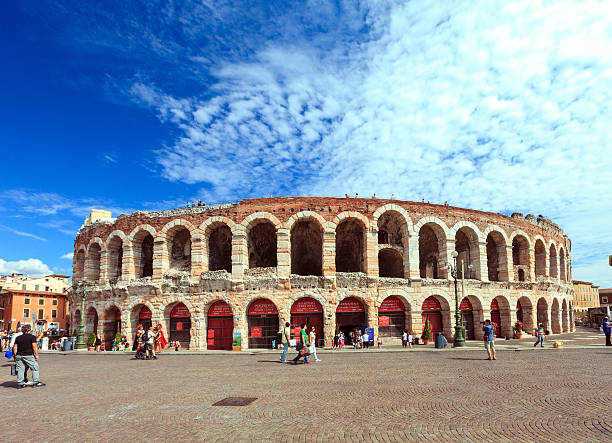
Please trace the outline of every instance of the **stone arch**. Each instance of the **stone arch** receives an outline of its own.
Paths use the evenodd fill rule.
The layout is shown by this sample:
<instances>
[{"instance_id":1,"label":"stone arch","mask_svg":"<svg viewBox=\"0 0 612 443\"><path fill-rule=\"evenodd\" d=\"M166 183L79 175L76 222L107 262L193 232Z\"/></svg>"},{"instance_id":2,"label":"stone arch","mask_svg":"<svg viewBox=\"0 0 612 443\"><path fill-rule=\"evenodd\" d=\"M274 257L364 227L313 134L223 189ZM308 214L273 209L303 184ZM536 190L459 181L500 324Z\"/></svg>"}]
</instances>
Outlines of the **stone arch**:
<instances>
[{"instance_id":1,"label":"stone arch","mask_svg":"<svg viewBox=\"0 0 612 443\"><path fill-rule=\"evenodd\" d=\"M465 330L465 336L466 340L470 339L477 340L481 340L483 336L482 328L480 324L484 319L483 301L481 297L477 295L468 293L459 300L460 306L460 312L462 316L462 319ZM467 311L464 311L461 307L465 298L468 300L472 307L470 316ZM472 331L468 331L471 326Z\"/></svg>"},{"instance_id":2,"label":"stone arch","mask_svg":"<svg viewBox=\"0 0 612 443\"><path fill-rule=\"evenodd\" d=\"M282 308L283 314L286 315L285 320L289 319L288 315L290 315L291 308L295 302L301 298L313 298L319 302L323 310L323 315L325 319L329 311L328 306L328 301L325 297L320 294L316 292L308 291L303 292L298 292L292 295L287 301ZM281 308L279 306L279 316L281 312Z\"/></svg>"},{"instance_id":3,"label":"stone arch","mask_svg":"<svg viewBox=\"0 0 612 443\"><path fill-rule=\"evenodd\" d=\"M207 261L209 271L224 270L231 274L232 270L232 239L233 235L232 230L236 225L232 220L226 217L217 216L208 219L200 225L200 231L204 233L204 255Z\"/></svg>"},{"instance_id":4,"label":"stone arch","mask_svg":"<svg viewBox=\"0 0 612 443\"><path fill-rule=\"evenodd\" d=\"M299 221L306 220L312 220L317 222L320 226L321 230L324 230L327 223L325 219L321 215L316 212L312 211L301 211L294 214L289 218L285 224L285 227L289 230L291 230L294 224Z\"/></svg>"},{"instance_id":5,"label":"stone arch","mask_svg":"<svg viewBox=\"0 0 612 443\"><path fill-rule=\"evenodd\" d=\"M175 306L182 303L186 306L189 311L190 317L189 340L188 349L197 349L199 344L198 341L199 335L197 326L199 317L198 314L199 312L194 304L190 300L180 297L168 297L165 301L166 303L161 310L164 326L164 330L168 332L167 338L170 342L171 338L172 328L171 313ZM181 343L183 347L186 344Z\"/></svg>"},{"instance_id":6,"label":"stone arch","mask_svg":"<svg viewBox=\"0 0 612 443\"><path fill-rule=\"evenodd\" d=\"M183 227L189 231L190 235L196 235L199 231L193 224L187 220L178 218L180 219L174 219L168 222L159 232L156 238L162 238L167 240L168 234L173 231L176 231L177 227Z\"/></svg>"},{"instance_id":7,"label":"stone arch","mask_svg":"<svg viewBox=\"0 0 612 443\"><path fill-rule=\"evenodd\" d=\"M514 275L514 281L528 281L531 280L530 273L531 258L530 257L530 241L528 236L521 230L517 230L510 236L512 243L512 259ZM524 275L523 280L520 278ZM518 271L524 271L521 273Z\"/></svg>"},{"instance_id":8,"label":"stone arch","mask_svg":"<svg viewBox=\"0 0 612 443\"><path fill-rule=\"evenodd\" d=\"M536 277L546 277L547 273L546 271L547 267L547 253L544 240L540 237L536 237L534 246L535 268L535 273Z\"/></svg>"},{"instance_id":9,"label":"stone arch","mask_svg":"<svg viewBox=\"0 0 612 443\"><path fill-rule=\"evenodd\" d=\"M103 312L102 325L102 339L106 350L111 350L114 339L117 332L122 332L121 323L121 309L119 305L111 302Z\"/></svg>"},{"instance_id":10,"label":"stone arch","mask_svg":"<svg viewBox=\"0 0 612 443\"><path fill-rule=\"evenodd\" d=\"M144 224L146 225L140 225L133 229L128 238L131 246L133 259L133 275L137 278L152 277L153 275L154 240L157 235L156 231L152 226Z\"/></svg>"},{"instance_id":11,"label":"stone arch","mask_svg":"<svg viewBox=\"0 0 612 443\"><path fill-rule=\"evenodd\" d=\"M266 217L248 218L260 213L256 213L248 217L243 221L246 225L248 268L276 268L278 263L278 227L281 223L277 223Z\"/></svg>"},{"instance_id":12,"label":"stone arch","mask_svg":"<svg viewBox=\"0 0 612 443\"><path fill-rule=\"evenodd\" d=\"M554 243L550 243L549 254L549 269L550 277L555 279L559 278L558 269L558 259L556 247Z\"/></svg>"},{"instance_id":13,"label":"stone arch","mask_svg":"<svg viewBox=\"0 0 612 443\"><path fill-rule=\"evenodd\" d=\"M422 313L427 311L423 309L423 305L429 297L433 297L439 302L441 309L440 311L442 324L442 332L448 341L453 341L453 336L451 322L450 308L452 304L451 297L438 291L437 292L428 294L429 293L424 294L419 306L418 306L421 312L421 320L420 324L421 328L415 331L413 326L413 332L420 336L425 323L425 314Z\"/></svg>"},{"instance_id":14,"label":"stone arch","mask_svg":"<svg viewBox=\"0 0 612 443\"><path fill-rule=\"evenodd\" d=\"M547 300L543 297L540 297L537 302L537 313L536 326L541 323L546 331L550 327L549 316L549 309Z\"/></svg>"},{"instance_id":15,"label":"stone arch","mask_svg":"<svg viewBox=\"0 0 612 443\"><path fill-rule=\"evenodd\" d=\"M559 277L562 282L566 282L567 278L566 277L567 274L566 269L566 258L564 249L561 247L559 250Z\"/></svg>"},{"instance_id":16,"label":"stone arch","mask_svg":"<svg viewBox=\"0 0 612 443\"><path fill-rule=\"evenodd\" d=\"M373 224L377 227L379 235L379 244L392 244L400 246L405 246L405 240L409 235L413 228L413 224L409 215L405 209L395 204L387 204L380 207L373 213ZM394 227L398 232L391 236L392 241L382 242L380 240L381 229L384 229L384 225L387 224L386 217L387 217L391 220L395 219L395 224L400 226Z\"/></svg>"},{"instance_id":17,"label":"stone arch","mask_svg":"<svg viewBox=\"0 0 612 443\"><path fill-rule=\"evenodd\" d=\"M404 266L402 254L398 249L390 247L380 249L378 255L379 273L379 277L404 278Z\"/></svg>"},{"instance_id":18,"label":"stone arch","mask_svg":"<svg viewBox=\"0 0 612 443\"><path fill-rule=\"evenodd\" d=\"M551 309L551 329L553 334L558 334L562 332L562 327L561 308L560 304L557 298L555 297L552 302Z\"/></svg>"},{"instance_id":19,"label":"stone arch","mask_svg":"<svg viewBox=\"0 0 612 443\"><path fill-rule=\"evenodd\" d=\"M368 221L364 216L358 213L350 212L343 212L334 218L334 222L339 221L336 223L336 233L335 237L336 245L335 256L336 272L365 272L366 262L366 238L368 230ZM349 215L353 214L356 216Z\"/></svg>"},{"instance_id":20,"label":"stone arch","mask_svg":"<svg viewBox=\"0 0 612 443\"><path fill-rule=\"evenodd\" d=\"M486 244L488 280L491 281L508 281L509 277L508 272L506 248L507 248L506 237L499 231L495 229L487 229L485 238Z\"/></svg>"},{"instance_id":21,"label":"stone arch","mask_svg":"<svg viewBox=\"0 0 612 443\"><path fill-rule=\"evenodd\" d=\"M192 262L192 242L195 234L199 232L190 222L180 219L175 219L164 226L154 241L158 238L165 240L166 251L168 259L168 268L177 271L191 272Z\"/></svg>"},{"instance_id":22,"label":"stone arch","mask_svg":"<svg viewBox=\"0 0 612 443\"><path fill-rule=\"evenodd\" d=\"M375 301L374 307L377 309L381 306L382 302L387 298L391 296L395 296L399 298L403 302L405 306L411 308L414 302L412 296L406 290L400 289L388 289L386 290L379 291L378 295Z\"/></svg>"},{"instance_id":23,"label":"stone arch","mask_svg":"<svg viewBox=\"0 0 612 443\"><path fill-rule=\"evenodd\" d=\"M418 232L419 262L420 278L442 278L446 275L444 264L446 257L446 244L449 232L445 224L440 220L434 217L425 217L419 221L415 227L416 232Z\"/></svg>"},{"instance_id":24,"label":"stone arch","mask_svg":"<svg viewBox=\"0 0 612 443\"><path fill-rule=\"evenodd\" d=\"M513 329L512 312L509 299L504 295L498 295L492 298L491 306L496 301L499 308L499 318L501 322L501 328L496 327L496 332L497 336L502 337L513 337ZM493 310L491 312L491 321L495 323Z\"/></svg>"},{"instance_id":25,"label":"stone arch","mask_svg":"<svg viewBox=\"0 0 612 443\"><path fill-rule=\"evenodd\" d=\"M124 246L127 238L122 231L116 230L109 235L105 243L105 247L107 252L106 257L106 273L107 277L111 282L114 281L120 280L122 276L122 272L124 255Z\"/></svg>"},{"instance_id":26,"label":"stone arch","mask_svg":"<svg viewBox=\"0 0 612 443\"><path fill-rule=\"evenodd\" d=\"M481 241L482 233L473 223L465 221L460 221L454 225L451 231L455 241L455 250L458 254L457 258L458 276L461 272L461 265L463 264L465 276L466 279L477 279L481 278L480 273L480 251L479 244Z\"/></svg>"},{"instance_id":27,"label":"stone arch","mask_svg":"<svg viewBox=\"0 0 612 443\"><path fill-rule=\"evenodd\" d=\"M339 214L333 218L332 222L335 230L342 221L349 219L355 219L362 223L366 232L370 226L370 222L368 218L362 214L358 212L354 211L344 211Z\"/></svg>"},{"instance_id":28,"label":"stone arch","mask_svg":"<svg viewBox=\"0 0 612 443\"><path fill-rule=\"evenodd\" d=\"M151 313L151 325L154 325L159 319L160 315L150 302L142 300L138 300L124 306L123 312L125 312L129 315L129 319L126 325L126 330L125 332L129 342L133 344L132 340L135 340L135 336L138 324L141 323L140 318L141 310L146 307ZM164 330L165 337L168 329Z\"/></svg>"},{"instance_id":29,"label":"stone arch","mask_svg":"<svg viewBox=\"0 0 612 443\"><path fill-rule=\"evenodd\" d=\"M303 211L294 215L287 223L288 228L290 232L291 274L302 275L314 275L321 276L323 267L323 237L325 221L320 215L310 211Z\"/></svg>"},{"instance_id":30,"label":"stone arch","mask_svg":"<svg viewBox=\"0 0 612 443\"><path fill-rule=\"evenodd\" d=\"M84 280L85 276L86 249L85 246L81 245L78 248L74 256L73 275L75 281L79 281Z\"/></svg>"},{"instance_id":31,"label":"stone arch","mask_svg":"<svg viewBox=\"0 0 612 443\"><path fill-rule=\"evenodd\" d=\"M94 305L90 305L85 308L84 324L85 328L84 341L87 342L89 335L93 332L98 334L98 324L100 319L96 308Z\"/></svg>"},{"instance_id":32,"label":"stone arch","mask_svg":"<svg viewBox=\"0 0 612 443\"><path fill-rule=\"evenodd\" d=\"M102 253L104 250L104 245L102 241L99 237L94 237L89 243L86 256L85 265L85 279L96 283L100 283L101 273L101 263Z\"/></svg>"}]
</instances>

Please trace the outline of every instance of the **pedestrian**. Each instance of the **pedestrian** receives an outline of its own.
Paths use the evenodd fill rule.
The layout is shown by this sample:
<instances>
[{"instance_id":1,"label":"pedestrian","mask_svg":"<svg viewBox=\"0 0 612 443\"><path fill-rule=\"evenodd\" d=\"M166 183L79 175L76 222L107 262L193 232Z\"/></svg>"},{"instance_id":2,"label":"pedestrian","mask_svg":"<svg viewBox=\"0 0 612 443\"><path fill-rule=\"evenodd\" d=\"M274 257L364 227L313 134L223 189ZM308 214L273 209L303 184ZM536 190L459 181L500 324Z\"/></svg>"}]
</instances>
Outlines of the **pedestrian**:
<instances>
[{"instance_id":1,"label":"pedestrian","mask_svg":"<svg viewBox=\"0 0 612 443\"><path fill-rule=\"evenodd\" d=\"M298 353L294 359L292 360L293 364L297 364L300 359L304 356L304 363L308 365L308 352L309 354L308 345L308 335L306 331L306 325L302 323L299 337L299 341L296 346L296 350Z\"/></svg>"},{"instance_id":2,"label":"pedestrian","mask_svg":"<svg viewBox=\"0 0 612 443\"><path fill-rule=\"evenodd\" d=\"M339 339L340 349L343 349L345 345L345 339L344 334L341 330L339 333Z\"/></svg>"},{"instance_id":3,"label":"pedestrian","mask_svg":"<svg viewBox=\"0 0 612 443\"><path fill-rule=\"evenodd\" d=\"M281 336L281 342L283 349L283 351L280 358L281 363L287 363L286 357L287 357L288 348L290 340L290 323L285 321L285 325L282 327L280 332Z\"/></svg>"},{"instance_id":4,"label":"pedestrian","mask_svg":"<svg viewBox=\"0 0 612 443\"><path fill-rule=\"evenodd\" d=\"M22 328L22 335L16 338L13 348L13 354L15 355L17 375L17 381L19 389L26 387L25 379L24 378L25 368L28 367L32 374L33 382L32 387L41 387L46 385L39 380L39 369L38 362L39 356L38 351L38 347L36 343L36 337L30 333L30 326L25 324Z\"/></svg>"},{"instance_id":5,"label":"pedestrian","mask_svg":"<svg viewBox=\"0 0 612 443\"><path fill-rule=\"evenodd\" d=\"M11 337L9 344L9 349L11 349L12 350L15 344L16 339L23 334L21 330L17 330ZM29 383L27 375L28 367L26 366L24 370L24 383L27 384L31 384ZM16 362L16 357L14 352L13 354L13 358Z\"/></svg>"},{"instance_id":6,"label":"pedestrian","mask_svg":"<svg viewBox=\"0 0 612 443\"><path fill-rule=\"evenodd\" d=\"M338 349L339 347L339 335L337 332L334 336L332 344L332 349Z\"/></svg>"},{"instance_id":7,"label":"pedestrian","mask_svg":"<svg viewBox=\"0 0 612 443\"><path fill-rule=\"evenodd\" d=\"M146 350L145 354L147 359L157 359L156 352L155 354L155 349L156 333L153 327L154 326L150 326L146 336L146 342L145 340Z\"/></svg>"},{"instance_id":8,"label":"pedestrian","mask_svg":"<svg viewBox=\"0 0 612 443\"><path fill-rule=\"evenodd\" d=\"M174 343L174 347L176 352L178 352L180 350L181 346L180 341L176 340Z\"/></svg>"},{"instance_id":9,"label":"pedestrian","mask_svg":"<svg viewBox=\"0 0 612 443\"><path fill-rule=\"evenodd\" d=\"M408 334L408 345L411 350L413 347L413 336L411 332L409 333Z\"/></svg>"},{"instance_id":10,"label":"pedestrian","mask_svg":"<svg viewBox=\"0 0 612 443\"><path fill-rule=\"evenodd\" d=\"M100 351L102 343L101 338L99 333L97 333L96 336L95 345L94 343L95 349L95 351Z\"/></svg>"},{"instance_id":11,"label":"pedestrian","mask_svg":"<svg viewBox=\"0 0 612 443\"><path fill-rule=\"evenodd\" d=\"M407 347L408 341L408 334L407 330L404 329L403 333L402 334L402 347L405 348Z\"/></svg>"},{"instance_id":12,"label":"pedestrian","mask_svg":"<svg viewBox=\"0 0 612 443\"><path fill-rule=\"evenodd\" d=\"M317 357L316 350L316 335L315 328L313 325L309 334L309 350L312 355L313 355L316 362L320 362L321 360Z\"/></svg>"},{"instance_id":13,"label":"pedestrian","mask_svg":"<svg viewBox=\"0 0 612 443\"><path fill-rule=\"evenodd\" d=\"M611 339L612 326L611 325L608 317L606 315L603 320L602 325L602 329L605 335L606 339L606 346L612 346Z\"/></svg>"},{"instance_id":14,"label":"pedestrian","mask_svg":"<svg viewBox=\"0 0 612 443\"><path fill-rule=\"evenodd\" d=\"M544 338L545 332L542 323L538 323L538 327L536 330L536 335L537 339L534 345L535 348L539 343L543 348Z\"/></svg>"},{"instance_id":15,"label":"pedestrian","mask_svg":"<svg viewBox=\"0 0 612 443\"><path fill-rule=\"evenodd\" d=\"M365 330L362 336L362 347L365 349L369 349L369 336Z\"/></svg>"},{"instance_id":16,"label":"pedestrian","mask_svg":"<svg viewBox=\"0 0 612 443\"><path fill-rule=\"evenodd\" d=\"M495 333L495 329L490 320L487 319L483 328L483 337L485 348L487 351L488 356L488 360L495 360L495 352L494 343Z\"/></svg>"},{"instance_id":17,"label":"pedestrian","mask_svg":"<svg viewBox=\"0 0 612 443\"><path fill-rule=\"evenodd\" d=\"M382 347L382 337L379 335L377 339L377 347L380 348Z\"/></svg>"},{"instance_id":18,"label":"pedestrian","mask_svg":"<svg viewBox=\"0 0 612 443\"><path fill-rule=\"evenodd\" d=\"M156 328L156 352L159 353L168 345L168 343L163 333L163 329L161 324L158 323L157 327Z\"/></svg>"}]
</instances>

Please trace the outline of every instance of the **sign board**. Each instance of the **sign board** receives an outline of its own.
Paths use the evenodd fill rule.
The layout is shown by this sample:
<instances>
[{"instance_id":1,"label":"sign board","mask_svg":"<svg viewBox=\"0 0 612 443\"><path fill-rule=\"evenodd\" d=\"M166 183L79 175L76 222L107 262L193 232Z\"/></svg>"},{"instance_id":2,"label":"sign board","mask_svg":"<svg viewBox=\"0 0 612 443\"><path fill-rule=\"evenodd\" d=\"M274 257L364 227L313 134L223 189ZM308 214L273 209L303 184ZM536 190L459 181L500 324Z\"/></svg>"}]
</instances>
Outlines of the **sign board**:
<instances>
[{"instance_id":1,"label":"sign board","mask_svg":"<svg viewBox=\"0 0 612 443\"><path fill-rule=\"evenodd\" d=\"M262 337L262 328L260 327L252 327L251 330L251 336L255 338L259 338Z\"/></svg>"},{"instance_id":2,"label":"sign board","mask_svg":"<svg viewBox=\"0 0 612 443\"><path fill-rule=\"evenodd\" d=\"M490 310L493 311L499 311L499 307L497 299L494 299L491 303Z\"/></svg>"},{"instance_id":3,"label":"sign board","mask_svg":"<svg viewBox=\"0 0 612 443\"><path fill-rule=\"evenodd\" d=\"M176 322L175 326L175 330L178 331L182 331L183 329L183 322Z\"/></svg>"},{"instance_id":4,"label":"sign board","mask_svg":"<svg viewBox=\"0 0 612 443\"><path fill-rule=\"evenodd\" d=\"M277 308L273 302L267 299L260 299L252 303L248 311L248 315L278 315Z\"/></svg>"},{"instance_id":5,"label":"sign board","mask_svg":"<svg viewBox=\"0 0 612 443\"><path fill-rule=\"evenodd\" d=\"M208 338L214 338L215 336L215 334L214 329L208 329Z\"/></svg>"},{"instance_id":6,"label":"sign board","mask_svg":"<svg viewBox=\"0 0 612 443\"><path fill-rule=\"evenodd\" d=\"M208 339L207 340L207 345L210 346L214 346L215 342L214 338L210 338Z\"/></svg>"},{"instance_id":7,"label":"sign board","mask_svg":"<svg viewBox=\"0 0 612 443\"><path fill-rule=\"evenodd\" d=\"M152 313L150 309L146 306L143 306L140 311L139 315L139 319L152 319Z\"/></svg>"},{"instance_id":8,"label":"sign board","mask_svg":"<svg viewBox=\"0 0 612 443\"><path fill-rule=\"evenodd\" d=\"M312 298L308 297L304 297L297 300L292 306L291 310L291 314L316 313L321 313L323 312L321 304L316 300Z\"/></svg>"},{"instance_id":9,"label":"sign board","mask_svg":"<svg viewBox=\"0 0 612 443\"><path fill-rule=\"evenodd\" d=\"M471 311L473 310L472 305L468 298L466 296L461 302L459 308L462 311Z\"/></svg>"},{"instance_id":10,"label":"sign board","mask_svg":"<svg viewBox=\"0 0 612 443\"><path fill-rule=\"evenodd\" d=\"M364 312L365 310L363 304L357 299L353 297L349 297L341 301L337 307L336 311L341 313L346 312Z\"/></svg>"},{"instance_id":11,"label":"sign board","mask_svg":"<svg viewBox=\"0 0 612 443\"><path fill-rule=\"evenodd\" d=\"M404 305L398 297L394 296L390 296L384 300L379 308L379 312L391 312L404 311Z\"/></svg>"},{"instance_id":12,"label":"sign board","mask_svg":"<svg viewBox=\"0 0 612 443\"><path fill-rule=\"evenodd\" d=\"M439 311L441 310L441 306L439 302L435 297L431 296L430 295L423 303L422 307L422 311Z\"/></svg>"},{"instance_id":13,"label":"sign board","mask_svg":"<svg viewBox=\"0 0 612 443\"><path fill-rule=\"evenodd\" d=\"M170 316L172 318L188 318L190 317L190 313L188 309L183 303L178 303L172 310Z\"/></svg>"},{"instance_id":14,"label":"sign board","mask_svg":"<svg viewBox=\"0 0 612 443\"><path fill-rule=\"evenodd\" d=\"M368 334L368 339L371 345L372 344L373 346L374 340L374 328L367 328L365 329L367 336Z\"/></svg>"},{"instance_id":15,"label":"sign board","mask_svg":"<svg viewBox=\"0 0 612 443\"><path fill-rule=\"evenodd\" d=\"M241 332L237 331L234 331L233 334L232 350L235 351L241 351Z\"/></svg>"},{"instance_id":16,"label":"sign board","mask_svg":"<svg viewBox=\"0 0 612 443\"><path fill-rule=\"evenodd\" d=\"M208 312L208 316L225 317L230 316L234 316L231 307L224 301L216 301L210 308Z\"/></svg>"},{"instance_id":17,"label":"sign board","mask_svg":"<svg viewBox=\"0 0 612 443\"><path fill-rule=\"evenodd\" d=\"M389 326L390 322L390 320L388 316L380 316L379 319L379 326Z\"/></svg>"}]
</instances>

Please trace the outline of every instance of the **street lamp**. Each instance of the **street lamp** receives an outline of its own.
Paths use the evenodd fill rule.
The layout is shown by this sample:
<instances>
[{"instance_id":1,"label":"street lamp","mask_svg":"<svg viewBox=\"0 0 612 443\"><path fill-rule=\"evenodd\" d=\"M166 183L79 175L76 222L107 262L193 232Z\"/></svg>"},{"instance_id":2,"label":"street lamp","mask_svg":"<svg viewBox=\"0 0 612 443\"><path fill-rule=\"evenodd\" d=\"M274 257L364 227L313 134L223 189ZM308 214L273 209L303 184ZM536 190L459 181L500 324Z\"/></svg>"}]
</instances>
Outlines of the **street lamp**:
<instances>
[{"instance_id":1,"label":"street lamp","mask_svg":"<svg viewBox=\"0 0 612 443\"><path fill-rule=\"evenodd\" d=\"M81 308L80 312L81 316L80 323L77 335L77 339L75 349L86 349L87 345L84 340L84 328L85 330L84 321L85 301L87 297L87 289L84 284L77 287L76 292L80 295L81 299Z\"/></svg>"},{"instance_id":2,"label":"street lamp","mask_svg":"<svg viewBox=\"0 0 612 443\"><path fill-rule=\"evenodd\" d=\"M455 301L455 330L453 347L465 347L465 333L464 328L462 323L461 314L459 309L458 290L457 276L458 278L457 259L458 255L457 251L453 251L451 255L453 259L453 263L446 263L446 266L449 271L454 279Z\"/></svg>"}]
</instances>

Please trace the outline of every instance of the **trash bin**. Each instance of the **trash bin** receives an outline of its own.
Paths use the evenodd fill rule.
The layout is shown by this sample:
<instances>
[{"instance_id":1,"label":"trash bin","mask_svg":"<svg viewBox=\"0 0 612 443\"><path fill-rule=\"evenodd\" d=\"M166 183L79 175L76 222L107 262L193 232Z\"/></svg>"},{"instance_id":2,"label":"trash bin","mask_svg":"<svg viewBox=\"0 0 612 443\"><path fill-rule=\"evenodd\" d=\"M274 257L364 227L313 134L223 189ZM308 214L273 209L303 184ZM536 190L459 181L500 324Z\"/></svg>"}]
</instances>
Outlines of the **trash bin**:
<instances>
[{"instance_id":1,"label":"trash bin","mask_svg":"<svg viewBox=\"0 0 612 443\"><path fill-rule=\"evenodd\" d=\"M72 350L72 344L70 340L67 339L63 341L63 351L68 351Z\"/></svg>"},{"instance_id":2,"label":"trash bin","mask_svg":"<svg viewBox=\"0 0 612 443\"><path fill-rule=\"evenodd\" d=\"M415 337L413 338L414 344L415 345L419 345L419 339L420 341L419 337Z\"/></svg>"},{"instance_id":3,"label":"trash bin","mask_svg":"<svg viewBox=\"0 0 612 443\"><path fill-rule=\"evenodd\" d=\"M445 344L444 343L444 338L442 333L441 332L437 332L435 338L435 348L444 348Z\"/></svg>"}]
</instances>

